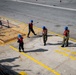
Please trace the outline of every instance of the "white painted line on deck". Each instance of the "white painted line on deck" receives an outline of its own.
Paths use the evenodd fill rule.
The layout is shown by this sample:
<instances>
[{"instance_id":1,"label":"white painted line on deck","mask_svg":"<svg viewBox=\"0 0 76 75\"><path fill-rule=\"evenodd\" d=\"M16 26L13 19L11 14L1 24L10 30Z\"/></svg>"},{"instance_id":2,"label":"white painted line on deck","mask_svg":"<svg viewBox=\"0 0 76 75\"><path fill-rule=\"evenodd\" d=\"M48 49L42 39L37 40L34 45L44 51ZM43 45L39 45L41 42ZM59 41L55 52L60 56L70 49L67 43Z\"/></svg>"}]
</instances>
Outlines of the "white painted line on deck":
<instances>
[{"instance_id":1,"label":"white painted line on deck","mask_svg":"<svg viewBox=\"0 0 76 75\"><path fill-rule=\"evenodd\" d=\"M73 11L76 11L76 9L70 8L61 7L48 5L36 3L23 1L19 0L11 0L13 1L25 3L35 5L47 7L60 9Z\"/></svg>"}]
</instances>

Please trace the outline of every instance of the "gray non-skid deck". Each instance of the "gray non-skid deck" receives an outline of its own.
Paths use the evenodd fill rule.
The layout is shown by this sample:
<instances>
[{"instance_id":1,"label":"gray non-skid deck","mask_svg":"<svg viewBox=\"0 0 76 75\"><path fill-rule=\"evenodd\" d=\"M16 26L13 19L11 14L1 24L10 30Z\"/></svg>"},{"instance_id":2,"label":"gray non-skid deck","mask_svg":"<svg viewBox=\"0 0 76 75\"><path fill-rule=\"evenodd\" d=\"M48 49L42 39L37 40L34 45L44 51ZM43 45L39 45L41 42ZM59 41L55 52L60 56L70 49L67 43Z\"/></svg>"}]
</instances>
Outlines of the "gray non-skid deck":
<instances>
[{"instance_id":1,"label":"gray non-skid deck","mask_svg":"<svg viewBox=\"0 0 76 75\"><path fill-rule=\"evenodd\" d=\"M25 52L19 52L18 49L18 43L16 42L14 42L10 44L3 47L0 47L0 63L3 65L9 66L10 69L16 71L14 72L20 73L22 70L25 74L26 73L29 75L76 75L76 66L75 68L76 62L76 44L75 44L76 42L72 41L69 41L69 47L63 47L65 48L60 47L62 42L63 38L56 34L50 33L49 31L48 35L48 39L47 44L45 47L43 44L43 40L41 36L40 35L34 36L33 36L30 38L25 38L24 41L24 48Z\"/></svg>"}]
</instances>

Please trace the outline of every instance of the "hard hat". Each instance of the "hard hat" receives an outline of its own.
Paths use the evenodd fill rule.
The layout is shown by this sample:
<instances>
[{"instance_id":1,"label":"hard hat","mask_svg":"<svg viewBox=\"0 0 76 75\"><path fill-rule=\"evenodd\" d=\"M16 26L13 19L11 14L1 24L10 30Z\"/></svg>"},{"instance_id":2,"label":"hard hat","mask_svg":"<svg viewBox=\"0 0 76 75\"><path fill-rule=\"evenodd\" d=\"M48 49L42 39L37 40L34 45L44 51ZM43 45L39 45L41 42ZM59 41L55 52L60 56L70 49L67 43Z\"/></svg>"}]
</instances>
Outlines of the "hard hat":
<instances>
[{"instance_id":1,"label":"hard hat","mask_svg":"<svg viewBox=\"0 0 76 75\"><path fill-rule=\"evenodd\" d=\"M33 22L33 20L30 21Z\"/></svg>"},{"instance_id":2,"label":"hard hat","mask_svg":"<svg viewBox=\"0 0 76 75\"><path fill-rule=\"evenodd\" d=\"M44 26L41 28L45 29L47 27Z\"/></svg>"},{"instance_id":3,"label":"hard hat","mask_svg":"<svg viewBox=\"0 0 76 75\"><path fill-rule=\"evenodd\" d=\"M66 25L65 30L68 30L68 27Z\"/></svg>"},{"instance_id":4,"label":"hard hat","mask_svg":"<svg viewBox=\"0 0 76 75\"><path fill-rule=\"evenodd\" d=\"M18 38L21 38L21 34L18 34Z\"/></svg>"}]
</instances>

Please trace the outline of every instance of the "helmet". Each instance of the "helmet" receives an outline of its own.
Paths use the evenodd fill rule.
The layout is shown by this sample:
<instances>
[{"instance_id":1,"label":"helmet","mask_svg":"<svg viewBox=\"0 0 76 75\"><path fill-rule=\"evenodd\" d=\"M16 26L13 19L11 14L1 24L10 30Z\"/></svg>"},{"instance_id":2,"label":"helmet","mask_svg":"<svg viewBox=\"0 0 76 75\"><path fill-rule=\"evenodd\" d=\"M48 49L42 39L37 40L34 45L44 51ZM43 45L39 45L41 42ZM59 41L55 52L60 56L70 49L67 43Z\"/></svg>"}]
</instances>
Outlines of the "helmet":
<instances>
[{"instance_id":1,"label":"helmet","mask_svg":"<svg viewBox=\"0 0 76 75\"><path fill-rule=\"evenodd\" d=\"M65 30L68 30L68 27L65 27Z\"/></svg>"},{"instance_id":2,"label":"helmet","mask_svg":"<svg viewBox=\"0 0 76 75\"><path fill-rule=\"evenodd\" d=\"M30 21L33 22L33 20Z\"/></svg>"},{"instance_id":3,"label":"helmet","mask_svg":"<svg viewBox=\"0 0 76 75\"><path fill-rule=\"evenodd\" d=\"M44 26L41 28L45 29L47 27Z\"/></svg>"},{"instance_id":4,"label":"helmet","mask_svg":"<svg viewBox=\"0 0 76 75\"><path fill-rule=\"evenodd\" d=\"M21 34L18 34L18 38L21 38Z\"/></svg>"}]
</instances>

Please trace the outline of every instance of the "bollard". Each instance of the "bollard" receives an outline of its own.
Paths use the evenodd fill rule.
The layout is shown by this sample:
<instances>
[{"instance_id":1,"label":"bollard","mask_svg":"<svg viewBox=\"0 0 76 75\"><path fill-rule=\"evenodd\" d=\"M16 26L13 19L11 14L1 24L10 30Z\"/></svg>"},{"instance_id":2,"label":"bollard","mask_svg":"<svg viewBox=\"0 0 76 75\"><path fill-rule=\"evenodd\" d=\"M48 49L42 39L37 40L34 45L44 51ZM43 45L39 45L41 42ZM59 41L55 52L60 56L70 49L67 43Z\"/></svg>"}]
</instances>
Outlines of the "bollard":
<instances>
[{"instance_id":1,"label":"bollard","mask_svg":"<svg viewBox=\"0 0 76 75\"><path fill-rule=\"evenodd\" d=\"M59 1L62 2L62 0Z\"/></svg>"}]
</instances>

